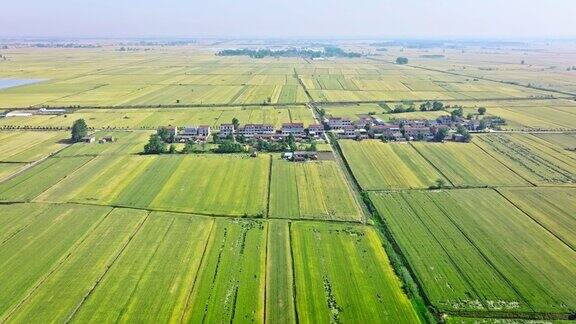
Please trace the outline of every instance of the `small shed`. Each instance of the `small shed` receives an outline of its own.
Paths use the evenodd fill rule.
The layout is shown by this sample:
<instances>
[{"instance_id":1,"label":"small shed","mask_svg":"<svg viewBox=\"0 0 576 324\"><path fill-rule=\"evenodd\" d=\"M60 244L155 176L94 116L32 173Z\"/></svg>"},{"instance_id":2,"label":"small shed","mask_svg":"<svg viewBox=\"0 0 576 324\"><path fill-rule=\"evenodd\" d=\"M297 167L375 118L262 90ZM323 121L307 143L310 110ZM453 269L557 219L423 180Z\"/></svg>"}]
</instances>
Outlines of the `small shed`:
<instances>
[{"instance_id":1,"label":"small shed","mask_svg":"<svg viewBox=\"0 0 576 324\"><path fill-rule=\"evenodd\" d=\"M81 138L81 142L90 143L96 142L94 141L96 140L94 136L86 136Z\"/></svg>"}]
</instances>

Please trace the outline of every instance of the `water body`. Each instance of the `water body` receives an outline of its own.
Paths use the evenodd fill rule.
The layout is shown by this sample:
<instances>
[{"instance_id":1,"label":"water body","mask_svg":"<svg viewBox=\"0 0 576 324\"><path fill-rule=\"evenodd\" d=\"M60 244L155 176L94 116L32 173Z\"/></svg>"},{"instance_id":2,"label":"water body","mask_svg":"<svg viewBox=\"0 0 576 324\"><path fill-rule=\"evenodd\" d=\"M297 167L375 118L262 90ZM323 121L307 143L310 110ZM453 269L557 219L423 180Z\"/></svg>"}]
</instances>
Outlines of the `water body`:
<instances>
[{"instance_id":1,"label":"water body","mask_svg":"<svg viewBox=\"0 0 576 324\"><path fill-rule=\"evenodd\" d=\"M0 90L19 86L32 84L40 82L45 81L45 79L20 79L12 78L6 79L0 78Z\"/></svg>"}]
</instances>

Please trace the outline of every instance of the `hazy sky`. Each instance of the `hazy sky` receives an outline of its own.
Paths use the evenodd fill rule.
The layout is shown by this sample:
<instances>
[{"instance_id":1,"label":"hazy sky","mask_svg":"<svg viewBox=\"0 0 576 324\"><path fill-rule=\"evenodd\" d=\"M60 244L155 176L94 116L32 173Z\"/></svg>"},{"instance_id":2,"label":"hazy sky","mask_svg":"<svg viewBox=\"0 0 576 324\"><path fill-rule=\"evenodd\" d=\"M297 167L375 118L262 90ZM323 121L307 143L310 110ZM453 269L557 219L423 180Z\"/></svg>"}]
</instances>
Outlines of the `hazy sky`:
<instances>
[{"instance_id":1,"label":"hazy sky","mask_svg":"<svg viewBox=\"0 0 576 324\"><path fill-rule=\"evenodd\" d=\"M576 0L341 0L202 0L6 0L0 6L0 36L124 37L168 36L183 37L366 37L377 38L396 37L567 37L576 36Z\"/></svg>"}]
</instances>

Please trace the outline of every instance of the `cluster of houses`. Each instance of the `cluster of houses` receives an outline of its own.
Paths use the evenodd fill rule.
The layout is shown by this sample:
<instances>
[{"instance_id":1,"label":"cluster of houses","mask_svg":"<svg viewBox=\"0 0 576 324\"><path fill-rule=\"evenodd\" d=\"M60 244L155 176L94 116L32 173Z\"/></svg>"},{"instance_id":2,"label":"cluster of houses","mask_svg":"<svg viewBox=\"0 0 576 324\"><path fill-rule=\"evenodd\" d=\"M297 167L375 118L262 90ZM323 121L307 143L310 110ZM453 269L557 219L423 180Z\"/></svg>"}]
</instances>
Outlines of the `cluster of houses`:
<instances>
[{"instance_id":1,"label":"cluster of houses","mask_svg":"<svg viewBox=\"0 0 576 324\"><path fill-rule=\"evenodd\" d=\"M291 135L298 139L320 139L324 137L324 126L316 124L310 125L306 128L303 123L283 123L280 129L275 129L272 124L246 124L237 128L232 124L222 124L219 126L218 139L235 138L241 135L245 140L258 139L274 141L284 139ZM203 142L207 141L212 133L212 128L208 125L201 125L199 126L188 126L181 129L174 126L164 127L168 132L175 142L187 142L191 141L198 142Z\"/></svg>"},{"instance_id":2,"label":"cluster of houses","mask_svg":"<svg viewBox=\"0 0 576 324\"><path fill-rule=\"evenodd\" d=\"M324 135L324 126L317 124L309 125L306 129L303 123L283 123L280 129L274 129L274 126L270 124L246 124L235 129L234 124L222 124L220 127L218 136L222 139L232 136L242 136L246 139L279 140L284 139L291 135L297 139L321 139Z\"/></svg>"},{"instance_id":3,"label":"cluster of houses","mask_svg":"<svg viewBox=\"0 0 576 324\"><path fill-rule=\"evenodd\" d=\"M361 114L356 121L346 117L337 117L331 116L324 118L323 124L312 124L307 127L302 123L283 123L279 129L275 129L272 124L246 124L237 127L233 124L221 124L218 129L217 137L221 139L242 137L246 140L259 140L276 141L284 139L291 135L297 140L308 139L325 139L325 130L330 130L341 138L351 139L381 138L398 141L423 139L428 140L433 139L438 130L444 128L448 129L450 133L455 133L458 128L462 126L471 131L479 131L482 123L477 119L469 120L458 117L454 119L449 115L440 116L433 120L419 119L403 119L386 122L374 115ZM180 129L174 126L165 127L175 142L206 142L212 134L212 129L208 124L199 126L188 126ZM459 134L448 134L455 140L459 140ZM486 118L489 126L496 122Z\"/></svg>"},{"instance_id":4,"label":"cluster of houses","mask_svg":"<svg viewBox=\"0 0 576 324\"><path fill-rule=\"evenodd\" d=\"M341 138L351 139L382 138L399 141L421 139L432 140L439 129L444 128L455 131L459 126L463 126L470 131L479 131L481 126L479 120L468 120L461 118L452 119L451 115L443 115L434 120L416 119L409 119L397 120L386 122L376 116L360 114L358 120L353 121L349 118L345 117L325 117L324 124ZM458 141L458 135L454 133L454 139Z\"/></svg>"}]
</instances>

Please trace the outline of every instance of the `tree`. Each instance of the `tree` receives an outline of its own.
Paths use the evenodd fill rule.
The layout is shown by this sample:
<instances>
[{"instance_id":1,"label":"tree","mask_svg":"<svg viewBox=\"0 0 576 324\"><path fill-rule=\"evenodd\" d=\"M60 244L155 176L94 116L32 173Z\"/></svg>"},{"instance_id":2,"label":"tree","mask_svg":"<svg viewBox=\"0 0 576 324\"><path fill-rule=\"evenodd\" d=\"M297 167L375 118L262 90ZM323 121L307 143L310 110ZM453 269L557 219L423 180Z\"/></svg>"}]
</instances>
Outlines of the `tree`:
<instances>
[{"instance_id":1,"label":"tree","mask_svg":"<svg viewBox=\"0 0 576 324\"><path fill-rule=\"evenodd\" d=\"M286 143L287 141L288 148L289 146L290 151L296 151L297 149L297 147L295 138L291 133L287 138Z\"/></svg>"},{"instance_id":2,"label":"tree","mask_svg":"<svg viewBox=\"0 0 576 324\"><path fill-rule=\"evenodd\" d=\"M193 153L194 149L194 145L192 141L188 141L182 149L181 152L183 154L188 154Z\"/></svg>"},{"instance_id":3,"label":"tree","mask_svg":"<svg viewBox=\"0 0 576 324\"><path fill-rule=\"evenodd\" d=\"M176 146L173 144L172 143L169 147L168 152L169 154L173 154L176 153Z\"/></svg>"},{"instance_id":4,"label":"tree","mask_svg":"<svg viewBox=\"0 0 576 324\"><path fill-rule=\"evenodd\" d=\"M239 121L235 116L232 120L232 123L234 127L234 129L238 129L239 127Z\"/></svg>"},{"instance_id":5,"label":"tree","mask_svg":"<svg viewBox=\"0 0 576 324\"><path fill-rule=\"evenodd\" d=\"M79 142L83 137L87 136L88 128L88 127L84 119L77 119L73 124L71 132L71 141L75 143L75 142Z\"/></svg>"},{"instance_id":6,"label":"tree","mask_svg":"<svg viewBox=\"0 0 576 324\"><path fill-rule=\"evenodd\" d=\"M460 125L459 127L458 125L457 133L463 136L463 141L466 142L470 142L472 138L472 137L469 131L464 126Z\"/></svg>"},{"instance_id":7,"label":"tree","mask_svg":"<svg viewBox=\"0 0 576 324\"><path fill-rule=\"evenodd\" d=\"M440 178L435 181L435 188L440 189L444 188L446 185L446 183L444 179Z\"/></svg>"},{"instance_id":8,"label":"tree","mask_svg":"<svg viewBox=\"0 0 576 324\"><path fill-rule=\"evenodd\" d=\"M216 153L240 153L245 151L243 145L239 143L228 140L223 140L215 150Z\"/></svg>"},{"instance_id":9,"label":"tree","mask_svg":"<svg viewBox=\"0 0 576 324\"><path fill-rule=\"evenodd\" d=\"M442 127L438 129L434 135L434 141L438 142L442 142L444 140L448 133L448 128L446 127Z\"/></svg>"},{"instance_id":10,"label":"tree","mask_svg":"<svg viewBox=\"0 0 576 324\"><path fill-rule=\"evenodd\" d=\"M408 64L408 59L405 57L398 57L396 60L396 64L401 64L399 65Z\"/></svg>"},{"instance_id":11,"label":"tree","mask_svg":"<svg viewBox=\"0 0 576 324\"><path fill-rule=\"evenodd\" d=\"M310 151L313 152L317 151L317 148L316 143L312 143L306 150L306 151Z\"/></svg>"},{"instance_id":12,"label":"tree","mask_svg":"<svg viewBox=\"0 0 576 324\"><path fill-rule=\"evenodd\" d=\"M437 111L439 111L443 109L444 108L444 104L442 102L438 101L434 101L432 105L432 110Z\"/></svg>"},{"instance_id":13,"label":"tree","mask_svg":"<svg viewBox=\"0 0 576 324\"><path fill-rule=\"evenodd\" d=\"M479 115L484 115L486 112L486 108L484 107L479 107L477 110Z\"/></svg>"},{"instance_id":14,"label":"tree","mask_svg":"<svg viewBox=\"0 0 576 324\"><path fill-rule=\"evenodd\" d=\"M162 154L166 152L166 144L158 134L154 134L150 136L149 141L144 147L144 154Z\"/></svg>"},{"instance_id":15,"label":"tree","mask_svg":"<svg viewBox=\"0 0 576 324\"><path fill-rule=\"evenodd\" d=\"M419 108L422 111L426 111L431 109L432 105L433 104L429 101L425 101L427 102L421 104Z\"/></svg>"},{"instance_id":16,"label":"tree","mask_svg":"<svg viewBox=\"0 0 576 324\"><path fill-rule=\"evenodd\" d=\"M162 141L167 142L172 142L173 139L171 134L170 133L167 128L162 127L157 130L157 134L161 139Z\"/></svg>"},{"instance_id":17,"label":"tree","mask_svg":"<svg viewBox=\"0 0 576 324\"><path fill-rule=\"evenodd\" d=\"M463 117L463 111L462 107L459 107L451 112L451 116L453 121L454 121L459 117Z\"/></svg>"}]
</instances>

